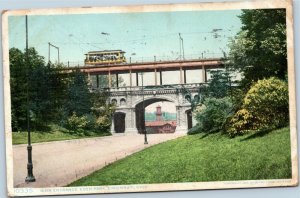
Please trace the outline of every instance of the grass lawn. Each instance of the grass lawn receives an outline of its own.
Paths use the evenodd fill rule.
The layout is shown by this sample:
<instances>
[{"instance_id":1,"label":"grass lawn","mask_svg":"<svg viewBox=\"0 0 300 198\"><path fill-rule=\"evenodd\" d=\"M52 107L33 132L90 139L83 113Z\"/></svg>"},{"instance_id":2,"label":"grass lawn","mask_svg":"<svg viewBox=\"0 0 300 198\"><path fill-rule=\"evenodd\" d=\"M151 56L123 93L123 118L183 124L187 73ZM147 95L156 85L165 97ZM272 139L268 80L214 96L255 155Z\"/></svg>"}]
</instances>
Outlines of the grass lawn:
<instances>
[{"instance_id":1,"label":"grass lawn","mask_svg":"<svg viewBox=\"0 0 300 198\"><path fill-rule=\"evenodd\" d=\"M33 143L46 142L64 140L76 139L87 138L104 136L111 135L110 133L99 133L89 132L85 134L87 135L70 134L66 129L59 127L55 125L54 126L52 125L50 131L44 132L39 131L35 132L31 132L31 142ZM27 141L28 133L24 131L25 132L13 132L12 135L12 142L14 145L17 144L27 144Z\"/></svg>"},{"instance_id":2,"label":"grass lawn","mask_svg":"<svg viewBox=\"0 0 300 198\"><path fill-rule=\"evenodd\" d=\"M128 184L161 183L212 181L239 180L276 179L291 178L290 139L289 128L285 128L265 133L261 133L260 135L250 134L231 139L224 135L218 134L205 135L201 134L186 136L151 147L111 164L85 177L70 184L69 186L88 186Z\"/></svg>"}]
</instances>

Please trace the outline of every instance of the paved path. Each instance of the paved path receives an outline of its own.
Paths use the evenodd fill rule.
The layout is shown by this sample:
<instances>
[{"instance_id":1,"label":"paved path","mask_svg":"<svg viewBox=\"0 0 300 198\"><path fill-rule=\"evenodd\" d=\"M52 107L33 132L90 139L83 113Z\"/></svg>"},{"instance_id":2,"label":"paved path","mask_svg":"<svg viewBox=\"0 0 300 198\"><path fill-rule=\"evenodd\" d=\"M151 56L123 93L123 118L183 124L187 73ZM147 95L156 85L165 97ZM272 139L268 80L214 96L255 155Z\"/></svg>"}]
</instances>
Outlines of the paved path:
<instances>
[{"instance_id":1,"label":"paved path","mask_svg":"<svg viewBox=\"0 0 300 198\"><path fill-rule=\"evenodd\" d=\"M144 136L139 134L119 135L95 138L61 141L33 144L33 172L36 179L36 182L26 184L24 180L27 174L27 154L26 145L17 145L13 146L14 182L14 187L49 187L64 186L103 167L107 164L110 163L134 153L152 145L159 143L185 135L183 134L148 134L148 145L144 145Z\"/></svg>"}]
</instances>

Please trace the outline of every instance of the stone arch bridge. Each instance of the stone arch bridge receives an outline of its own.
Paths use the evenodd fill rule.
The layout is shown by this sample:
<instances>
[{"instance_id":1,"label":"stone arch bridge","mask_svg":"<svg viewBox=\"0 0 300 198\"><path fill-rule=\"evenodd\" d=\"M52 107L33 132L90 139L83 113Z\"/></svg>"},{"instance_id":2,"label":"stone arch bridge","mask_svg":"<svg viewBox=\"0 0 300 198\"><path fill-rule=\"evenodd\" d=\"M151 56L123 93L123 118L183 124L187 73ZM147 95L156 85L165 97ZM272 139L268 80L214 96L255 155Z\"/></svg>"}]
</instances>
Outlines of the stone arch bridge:
<instances>
[{"instance_id":1,"label":"stone arch bridge","mask_svg":"<svg viewBox=\"0 0 300 198\"><path fill-rule=\"evenodd\" d=\"M116 104L116 110L114 114L112 123L111 132L114 133L120 133L124 132L129 133L142 133L145 126L145 108L149 105L157 102L164 101L172 102L176 107L176 118L177 126L175 132L186 132L192 125L191 109L191 105L185 97L191 97L184 94L188 90L192 98L199 97L199 88L204 84L190 84L188 85L158 86L154 87L149 86L143 88L139 87L131 88L111 88L109 92L110 97L109 98L110 102Z\"/></svg>"},{"instance_id":2,"label":"stone arch bridge","mask_svg":"<svg viewBox=\"0 0 300 198\"><path fill-rule=\"evenodd\" d=\"M185 132L192 126L191 111L191 104L185 99L184 90L190 92L192 97L201 97L198 93L199 87L207 83L208 76L207 71L214 69L224 68L224 60L220 58L211 58L209 59L175 60L176 61L160 61L137 63L128 63L109 65L83 66L64 68L65 73L71 72L75 69L80 69L81 72L86 73L90 82L94 82L91 87L91 91L99 91L103 90L99 76L104 74L108 79L107 87L103 89L109 92L109 102L116 103L117 108L114 114L111 130L112 133L118 132L133 133L141 133L145 124L145 107L153 103L161 101L167 101L171 102L176 106L177 122L176 132ZM150 86L144 86L139 79L139 74L147 73L153 76L153 84ZM199 80L200 82L196 84L188 84L188 72L193 72L198 70ZM120 75L127 75L129 82L127 86L122 86L118 81ZM177 79L179 83L172 85L167 85L164 83L167 79L164 77ZM113 77L117 80L113 85L112 81ZM167 74L167 72L176 72L173 74Z\"/></svg>"}]
</instances>

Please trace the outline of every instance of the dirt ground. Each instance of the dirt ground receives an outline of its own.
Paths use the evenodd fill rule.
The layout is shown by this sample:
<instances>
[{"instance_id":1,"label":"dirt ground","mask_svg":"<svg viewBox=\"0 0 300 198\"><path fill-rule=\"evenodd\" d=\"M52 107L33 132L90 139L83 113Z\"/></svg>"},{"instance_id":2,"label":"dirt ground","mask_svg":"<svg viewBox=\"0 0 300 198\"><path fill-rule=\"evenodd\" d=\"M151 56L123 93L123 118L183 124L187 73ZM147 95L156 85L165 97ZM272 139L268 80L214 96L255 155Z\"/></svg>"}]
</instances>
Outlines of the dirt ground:
<instances>
[{"instance_id":1,"label":"dirt ground","mask_svg":"<svg viewBox=\"0 0 300 198\"><path fill-rule=\"evenodd\" d=\"M27 145L17 145L13 146L13 169L14 187L55 187L64 186L103 167L109 163L116 161L152 145L176 138L185 135L181 133L177 134L148 134L148 145L144 145L144 136L139 134L116 135L104 137L83 139L40 143L33 144L33 173L37 182L25 183L25 178L27 174Z\"/></svg>"}]
</instances>

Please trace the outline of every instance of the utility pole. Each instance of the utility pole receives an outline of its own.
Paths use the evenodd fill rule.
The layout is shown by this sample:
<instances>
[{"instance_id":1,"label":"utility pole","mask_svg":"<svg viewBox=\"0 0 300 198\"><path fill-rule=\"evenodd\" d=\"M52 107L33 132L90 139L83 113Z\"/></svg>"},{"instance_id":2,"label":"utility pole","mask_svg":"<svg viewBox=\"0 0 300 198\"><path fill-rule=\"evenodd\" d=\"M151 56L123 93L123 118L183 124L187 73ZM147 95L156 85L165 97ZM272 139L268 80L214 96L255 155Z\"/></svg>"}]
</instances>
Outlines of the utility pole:
<instances>
[{"instance_id":1,"label":"utility pole","mask_svg":"<svg viewBox=\"0 0 300 198\"><path fill-rule=\"evenodd\" d=\"M48 64L50 64L50 41L48 44Z\"/></svg>"},{"instance_id":2,"label":"utility pole","mask_svg":"<svg viewBox=\"0 0 300 198\"><path fill-rule=\"evenodd\" d=\"M180 46L179 55L179 60L181 60L181 36L179 32L179 48Z\"/></svg>"},{"instance_id":3,"label":"utility pole","mask_svg":"<svg viewBox=\"0 0 300 198\"><path fill-rule=\"evenodd\" d=\"M181 33L179 33L179 37L180 49L180 60L181 58L181 48L182 50L182 55L183 61L185 59L184 54L184 49L183 38L181 37Z\"/></svg>"},{"instance_id":4,"label":"utility pole","mask_svg":"<svg viewBox=\"0 0 300 198\"><path fill-rule=\"evenodd\" d=\"M58 64L60 62L60 58L59 47L58 47L54 45L49 42L48 43L48 62L50 62L50 47L53 47L57 49L58 53Z\"/></svg>"},{"instance_id":5,"label":"utility pole","mask_svg":"<svg viewBox=\"0 0 300 198\"><path fill-rule=\"evenodd\" d=\"M32 154L31 138L30 127L30 118L29 99L29 65L28 44L28 18L27 14L25 18L26 32L26 58L27 82L26 90L27 92L27 125L28 139L28 143L27 150L28 154L27 173L27 177L25 178L25 182L35 182L35 178L33 174Z\"/></svg>"}]
</instances>

